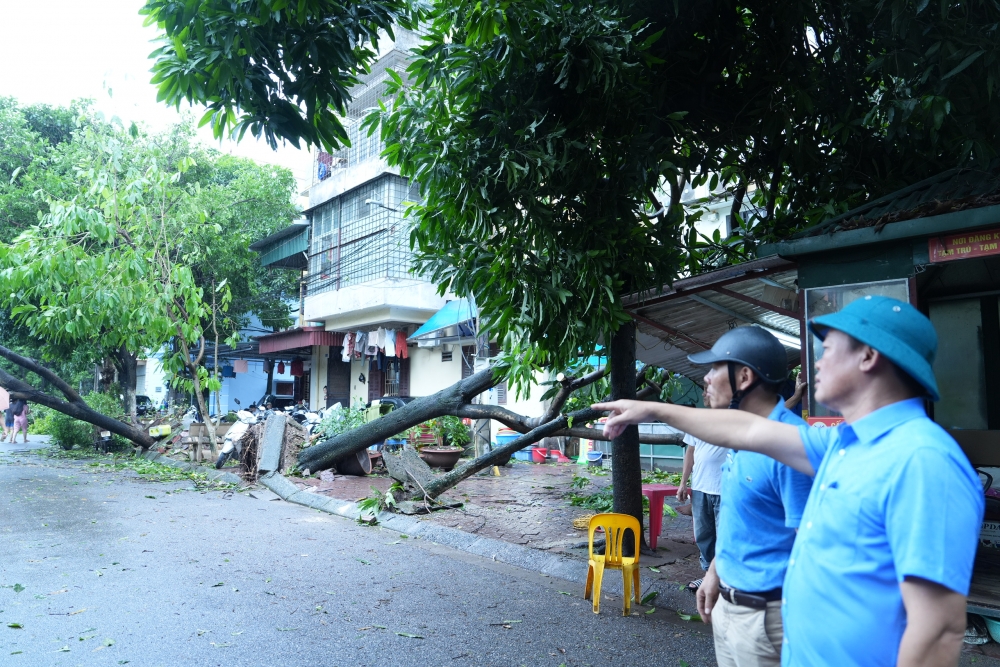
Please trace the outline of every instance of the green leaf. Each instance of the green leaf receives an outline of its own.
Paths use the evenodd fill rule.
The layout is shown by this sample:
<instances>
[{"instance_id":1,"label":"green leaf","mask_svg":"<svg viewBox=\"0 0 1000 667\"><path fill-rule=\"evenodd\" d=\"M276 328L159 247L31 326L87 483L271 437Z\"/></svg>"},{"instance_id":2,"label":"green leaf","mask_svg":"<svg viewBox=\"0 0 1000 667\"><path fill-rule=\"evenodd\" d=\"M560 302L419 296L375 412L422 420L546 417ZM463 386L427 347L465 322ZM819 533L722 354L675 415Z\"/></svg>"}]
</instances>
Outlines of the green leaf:
<instances>
[{"instance_id":1,"label":"green leaf","mask_svg":"<svg viewBox=\"0 0 1000 667\"><path fill-rule=\"evenodd\" d=\"M18 583L14 583L13 589L15 593L19 593L25 590L24 586Z\"/></svg>"},{"instance_id":2,"label":"green leaf","mask_svg":"<svg viewBox=\"0 0 1000 667\"><path fill-rule=\"evenodd\" d=\"M23 625L20 623L12 622L7 624L8 629L9 628L16 629L23 629Z\"/></svg>"},{"instance_id":3,"label":"green leaf","mask_svg":"<svg viewBox=\"0 0 1000 667\"><path fill-rule=\"evenodd\" d=\"M653 601L658 595L658 591L651 591L645 595L641 599L641 604L646 605Z\"/></svg>"},{"instance_id":4,"label":"green leaf","mask_svg":"<svg viewBox=\"0 0 1000 667\"><path fill-rule=\"evenodd\" d=\"M986 52L985 50L980 50L972 54L971 54L961 61L961 63L947 73L942 77L942 81L951 78L964 70L968 67Z\"/></svg>"},{"instance_id":5,"label":"green leaf","mask_svg":"<svg viewBox=\"0 0 1000 667\"><path fill-rule=\"evenodd\" d=\"M699 613L687 614L679 610L678 609L677 613L680 618L685 621L700 621L702 620Z\"/></svg>"},{"instance_id":6,"label":"green leaf","mask_svg":"<svg viewBox=\"0 0 1000 667\"><path fill-rule=\"evenodd\" d=\"M395 632L396 635L409 638L423 639L426 637L416 634L409 633L403 632Z\"/></svg>"}]
</instances>

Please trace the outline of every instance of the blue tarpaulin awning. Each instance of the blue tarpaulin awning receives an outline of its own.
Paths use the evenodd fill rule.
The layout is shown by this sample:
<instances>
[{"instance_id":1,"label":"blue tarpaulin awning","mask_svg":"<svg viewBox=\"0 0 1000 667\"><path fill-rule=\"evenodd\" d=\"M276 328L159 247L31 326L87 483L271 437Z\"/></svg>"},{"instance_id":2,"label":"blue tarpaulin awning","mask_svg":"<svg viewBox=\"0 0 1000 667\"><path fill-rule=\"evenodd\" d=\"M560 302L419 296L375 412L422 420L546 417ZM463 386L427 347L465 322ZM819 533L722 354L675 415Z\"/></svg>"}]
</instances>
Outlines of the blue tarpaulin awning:
<instances>
[{"instance_id":1,"label":"blue tarpaulin awning","mask_svg":"<svg viewBox=\"0 0 1000 667\"><path fill-rule=\"evenodd\" d=\"M476 332L475 322L477 315L476 307L467 299L461 298L450 301L412 334L407 340L416 342L420 345L447 343L451 343L461 339L475 338Z\"/></svg>"}]
</instances>

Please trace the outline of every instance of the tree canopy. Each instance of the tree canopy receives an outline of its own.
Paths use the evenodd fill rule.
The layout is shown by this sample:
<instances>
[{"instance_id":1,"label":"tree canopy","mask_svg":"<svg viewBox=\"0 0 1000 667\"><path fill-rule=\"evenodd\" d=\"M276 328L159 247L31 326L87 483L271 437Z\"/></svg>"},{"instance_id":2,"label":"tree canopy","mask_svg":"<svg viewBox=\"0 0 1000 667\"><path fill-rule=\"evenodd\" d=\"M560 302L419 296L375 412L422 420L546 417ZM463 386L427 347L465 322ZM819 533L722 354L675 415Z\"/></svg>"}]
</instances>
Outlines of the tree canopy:
<instances>
[{"instance_id":1,"label":"tree canopy","mask_svg":"<svg viewBox=\"0 0 1000 667\"><path fill-rule=\"evenodd\" d=\"M416 208L414 241L427 271L443 285L462 293L473 292L497 333L535 361L565 365L582 344L596 341L626 320L616 298L624 291L658 286L716 256L692 231L698 211L685 213L677 205L684 182L712 182L755 210L722 249L728 258L747 256L760 242L784 236L816 219L956 165L989 162L997 152L1000 7L988 0L935 4L923 0L758 2L683 0L674 3L438 0L406 7L375 2L346 5L363 21L377 17L417 20L424 37L407 72L398 72L395 101L381 114L388 158L422 185L425 202ZM318 127L335 127L352 78L371 63L378 34L358 30L345 40L344 27L324 19L323 4L256 1L236 4L148 2L144 11L164 29L163 47L156 54L156 80L174 96L228 110L216 126L242 129L329 146ZM282 72L298 72L294 87L282 76L254 78L255 94L234 86L197 87L194 83L213 74L264 68L279 53ZM256 59L216 44L250 40L267 57ZM332 50L305 47L300 33ZM297 119L270 115L279 105ZM222 28L224 15L243 29Z\"/></svg>"},{"instance_id":2,"label":"tree canopy","mask_svg":"<svg viewBox=\"0 0 1000 667\"><path fill-rule=\"evenodd\" d=\"M132 405L136 356L168 346L166 366L180 386L194 390L217 384L218 378L208 376L198 352L203 337L226 339L238 334L251 314L277 329L290 323L286 299L299 291L293 276L266 273L248 244L287 225L298 213L292 199L296 184L289 171L218 153L195 142L191 126L179 125L166 132L152 133L89 113L85 105L68 109L20 108L11 101L0 107L0 132L17 139L0 148L0 166L7 172L2 227L10 242L0 247L0 277L5 285L0 302L6 309L0 321L21 345L14 346L21 355L91 363L110 357L119 371L123 390ZM72 131L62 132L66 115L72 118Z\"/></svg>"},{"instance_id":3,"label":"tree canopy","mask_svg":"<svg viewBox=\"0 0 1000 667\"><path fill-rule=\"evenodd\" d=\"M182 102L208 103L202 124L211 123L217 138L234 129L241 138L247 130L275 147L280 139L298 146L300 141L334 148L349 142L337 113L345 113L349 88L377 57L380 36L392 37L395 24L409 25L415 12L406 0L369 0L365 2L340 2L332 0L149 0L142 10L147 25L156 24L165 37L156 51L153 82L159 85L158 99L179 107ZM303 114L301 104L311 108Z\"/></svg>"}]
</instances>

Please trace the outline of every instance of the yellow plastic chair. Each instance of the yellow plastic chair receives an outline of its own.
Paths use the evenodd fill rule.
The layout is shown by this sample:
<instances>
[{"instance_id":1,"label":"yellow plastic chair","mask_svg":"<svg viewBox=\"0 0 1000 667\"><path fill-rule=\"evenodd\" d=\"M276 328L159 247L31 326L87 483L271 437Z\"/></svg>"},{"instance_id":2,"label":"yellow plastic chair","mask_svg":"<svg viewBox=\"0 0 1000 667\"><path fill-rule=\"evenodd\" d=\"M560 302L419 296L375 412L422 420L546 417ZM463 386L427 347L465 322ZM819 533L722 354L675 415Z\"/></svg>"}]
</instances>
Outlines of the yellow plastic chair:
<instances>
[{"instance_id":1,"label":"yellow plastic chair","mask_svg":"<svg viewBox=\"0 0 1000 667\"><path fill-rule=\"evenodd\" d=\"M599 614L601 586L605 568L622 570L623 575L624 608L623 615L629 616L631 609L631 602L634 594L636 604L640 604L640 590L639 555L641 526L636 518L630 515L615 513L607 513L594 515L589 522L589 555L588 570L585 588L585 599L589 599L593 592L593 612ZM594 554L594 534L598 527L603 528L606 540L605 554ZM622 556L622 548L625 534L628 529L632 530L634 541L633 557Z\"/></svg>"}]
</instances>

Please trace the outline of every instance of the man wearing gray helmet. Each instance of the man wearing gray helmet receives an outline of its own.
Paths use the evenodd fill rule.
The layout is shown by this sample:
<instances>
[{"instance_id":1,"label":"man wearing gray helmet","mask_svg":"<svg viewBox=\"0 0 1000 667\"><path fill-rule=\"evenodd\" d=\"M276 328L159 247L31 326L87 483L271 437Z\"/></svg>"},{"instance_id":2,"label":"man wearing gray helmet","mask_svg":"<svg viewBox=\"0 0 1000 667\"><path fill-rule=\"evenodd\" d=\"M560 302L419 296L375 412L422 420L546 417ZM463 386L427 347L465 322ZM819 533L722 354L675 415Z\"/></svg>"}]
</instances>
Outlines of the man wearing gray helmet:
<instances>
[{"instance_id":1,"label":"man wearing gray helmet","mask_svg":"<svg viewBox=\"0 0 1000 667\"><path fill-rule=\"evenodd\" d=\"M605 438L612 439L629 424L657 419L720 446L765 454L815 478L784 579L782 601L784 633L782 664L788 667L851 666L949 667L957 664L965 632L966 603L984 508L981 482L957 443L925 414L925 399L940 399L933 368L938 336L929 319L906 302L868 295L847 304L841 311L812 319L808 325L824 346L813 380L815 401L844 415L844 423L832 429L797 427L732 409L706 420L699 409L622 400L594 406L612 412L605 426ZM935 491L948 489L943 501Z\"/></svg>"},{"instance_id":2,"label":"man wearing gray helmet","mask_svg":"<svg viewBox=\"0 0 1000 667\"><path fill-rule=\"evenodd\" d=\"M721 494L715 556L697 593L698 609L706 623L712 622L717 661L720 667L778 667L782 639L781 588L795 536L811 487L811 478L761 453L728 451L722 467ZM774 336L758 326L736 327L719 338L711 350L688 356L694 364L712 365L704 377L706 405L711 408L740 410L788 424L802 425L806 422L788 410L778 392L787 375L786 350Z\"/></svg>"}]
</instances>

